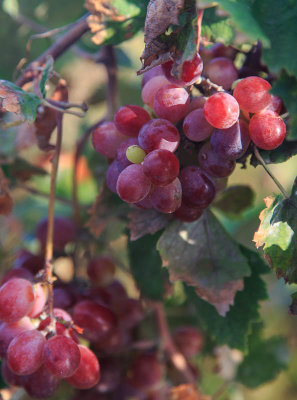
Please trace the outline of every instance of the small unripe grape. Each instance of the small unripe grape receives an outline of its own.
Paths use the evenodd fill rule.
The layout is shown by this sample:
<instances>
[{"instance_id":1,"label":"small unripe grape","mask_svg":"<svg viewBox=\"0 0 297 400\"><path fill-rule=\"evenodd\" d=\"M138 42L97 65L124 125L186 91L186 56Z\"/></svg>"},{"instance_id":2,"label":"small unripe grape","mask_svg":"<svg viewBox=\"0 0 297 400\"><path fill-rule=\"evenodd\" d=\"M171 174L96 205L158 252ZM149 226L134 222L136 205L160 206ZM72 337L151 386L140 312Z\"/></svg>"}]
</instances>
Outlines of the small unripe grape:
<instances>
[{"instance_id":1,"label":"small unripe grape","mask_svg":"<svg viewBox=\"0 0 297 400\"><path fill-rule=\"evenodd\" d=\"M131 145L133 146L129 146L126 151L126 156L128 160L134 164L141 164L144 159L146 155L145 151L139 146L135 145Z\"/></svg>"}]
</instances>

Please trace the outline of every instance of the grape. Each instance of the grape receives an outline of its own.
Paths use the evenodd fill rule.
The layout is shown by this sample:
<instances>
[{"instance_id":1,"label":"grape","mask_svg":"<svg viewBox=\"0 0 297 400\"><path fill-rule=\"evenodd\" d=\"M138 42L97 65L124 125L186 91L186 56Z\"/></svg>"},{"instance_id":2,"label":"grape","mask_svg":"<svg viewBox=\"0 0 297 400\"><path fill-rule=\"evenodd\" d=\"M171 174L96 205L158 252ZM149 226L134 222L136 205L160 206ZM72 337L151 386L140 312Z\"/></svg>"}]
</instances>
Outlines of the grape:
<instances>
[{"instance_id":1,"label":"grape","mask_svg":"<svg viewBox=\"0 0 297 400\"><path fill-rule=\"evenodd\" d=\"M157 355L153 353L145 353L138 355L133 361L129 373L129 381L132 386L141 389L146 389L151 388L159 384L162 379L163 372L163 368L161 363L158 359Z\"/></svg>"},{"instance_id":2,"label":"grape","mask_svg":"<svg viewBox=\"0 0 297 400\"><path fill-rule=\"evenodd\" d=\"M163 74L158 76L156 76L149 80L145 85L142 90L142 98L143 102L153 109L154 99L156 94L158 90L164 86L169 84L170 83Z\"/></svg>"},{"instance_id":3,"label":"grape","mask_svg":"<svg viewBox=\"0 0 297 400\"><path fill-rule=\"evenodd\" d=\"M227 129L221 130L215 129L211 137L210 141L213 152L220 157L226 159L231 160L235 160L243 156L247 150L250 142L249 130L248 125L244 120L240 120L231 127Z\"/></svg>"},{"instance_id":4,"label":"grape","mask_svg":"<svg viewBox=\"0 0 297 400\"><path fill-rule=\"evenodd\" d=\"M30 271L24 268L15 268L6 272L2 279L1 284L1 286L5 283L11 279L16 278L21 278L29 281L33 281L34 276L33 275Z\"/></svg>"},{"instance_id":5,"label":"grape","mask_svg":"<svg viewBox=\"0 0 297 400\"><path fill-rule=\"evenodd\" d=\"M166 213L172 213L179 208L181 204L182 194L182 190L180 181L177 177L174 181L166 186L155 186L151 193L150 198L152 204L155 209L161 212Z\"/></svg>"},{"instance_id":6,"label":"grape","mask_svg":"<svg viewBox=\"0 0 297 400\"><path fill-rule=\"evenodd\" d=\"M169 61L163 64L162 63L162 68L165 75L168 80L172 83L182 87L191 85L196 82L201 75L203 68L203 63L200 56L197 52L192 59L188 61L184 61L182 67L181 76L180 78L176 78L173 73L173 61Z\"/></svg>"},{"instance_id":7,"label":"grape","mask_svg":"<svg viewBox=\"0 0 297 400\"><path fill-rule=\"evenodd\" d=\"M126 156L129 161L136 164L142 163L146 155L145 151L140 147L137 145L131 145L133 146L129 146L126 151Z\"/></svg>"},{"instance_id":8,"label":"grape","mask_svg":"<svg viewBox=\"0 0 297 400\"><path fill-rule=\"evenodd\" d=\"M215 43L210 49L212 54L214 58L221 57L225 57L234 60L238 51L233 47L229 45L230 46L226 46L222 43Z\"/></svg>"},{"instance_id":9,"label":"grape","mask_svg":"<svg viewBox=\"0 0 297 400\"><path fill-rule=\"evenodd\" d=\"M177 148L179 144L180 138L179 133L176 127L170 122L164 119L153 119L143 126L140 131L138 136L139 144L146 152L150 152L157 149L161 149L168 150L174 152Z\"/></svg>"},{"instance_id":10,"label":"grape","mask_svg":"<svg viewBox=\"0 0 297 400\"><path fill-rule=\"evenodd\" d=\"M151 189L151 183L144 173L142 164L132 164L124 169L119 176L117 183L117 192L120 198L124 201L130 203L135 203L140 201L147 196Z\"/></svg>"},{"instance_id":11,"label":"grape","mask_svg":"<svg viewBox=\"0 0 297 400\"><path fill-rule=\"evenodd\" d=\"M195 142L199 142L204 140L210 136L213 130L213 128L207 121L204 115L203 109L199 108L189 113L185 118L183 124L183 131L187 138Z\"/></svg>"},{"instance_id":12,"label":"grape","mask_svg":"<svg viewBox=\"0 0 297 400\"><path fill-rule=\"evenodd\" d=\"M98 153L108 158L115 158L118 146L124 141L127 140L127 136L120 133L113 122L104 122L96 128L92 133L92 140L93 146Z\"/></svg>"},{"instance_id":13,"label":"grape","mask_svg":"<svg viewBox=\"0 0 297 400\"><path fill-rule=\"evenodd\" d=\"M34 318L38 317L44 309L45 304L46 304L48 293L47 288L46 286L39 283L34 285L34 303L32 308L28 314L29 317Z\"/></svg>"},{"instance_id":14,"label":"grape","mask_svg":"<svg viewBox=\"0 0 297 400\"><path fill-rule=\"evenodd\" d=\"M187 207L196 208L206 208L213 200L215 196L215 189L214 184L210 177L200 168L196 166L189 166L182 169L180 175L180 180L182 188L182 198L183 202Z\"/></svg>"},{"instance_id":15,"label":"grape","mask_svg":"<svg viewBox=\"0 0 297 400\"><path fill-rule=\"evenodd\" d=\"M11 371L7 364L7 362L6 360L2 360L1 367L1 374L6 383L11 386L22 386L24 381L24 377L19 375L17 375Z\"/></svg>"},{"instance_id":16,"label":"grape","mask_svg":"<svg viewBox=\"0 0 297 400\"><path fill-rule=\"evenodd\" d=\"M271 99L270 102L265 108L266 112L268 110L275 112L279 114L281 112L282 106L282 101L280 97L273 95L271 95Z\"/></svg>"},{"instance_id":17,"label":"grape","mask_svg":"<svg viewBox=\"0 0 297 400\"><path fill-rule=\"evenodd\" d=\"M116 268L115 264L111 258L106 256L99 256L92 259L89 263L87 269L87 273L93 285L105 285L111 281L115 273Z\"/></svg>"},{"instance_id":18,"label":"grape","mask_svg":"<svg viewBox=\"0 0 297 400\"><path fill-rule=\"evenodd\" d=\"M204 106L204 114L206 119L210 124L216 128L221 129L226 129L230 127L238 120L239 114L239 106L237 102L234 97L226 93L219 92L213 95L208 98Z\"/></svg>"},{"instance_id":19,"label":"grape","mask_svg":"<svg viewBox=\"0 0 297 400\"><path fill-rule=\"evenodd\" d=\"M171 84L165 86L158 90L155 96L154 101L154 110L157 116L168 120L173 123L177 122L181 119L187 114L190 101L189 95L185 89L180 87L176 85Z\"/></svg>"},{"instance_id":20,"label":"grape","mask_svg":"<svg viewBox=\"0 0 297 400\"><path fill-rule=\"evenodd\" d=\"M72 295L66 287L55 287L53 292L54 296L54 307L56 308L67 309L71 307L74 303L74 299Z\"/></svg>"},{"instance_id":21,"label":"grape","mask_svg":"<svg viewBox=\"0 0 297 400\"><path fill-rule=\"evenodd\" d=\"M100 378L100 367L97 359L94 353L83 345L79 345L80 354L81 356L79 366L75 373L71 377L66 380L73 386L80 389L88 389L96 385Z\"/></svg>"},{"instance_id":22,"label":"grape","mask_svg":"<svg viewBox=\"0 0 297 400\"><path fill-rule=\"evenodd\" d=\"M235 161L226 159L220 158L218 154L212 151L209 141L203 145L198 154L198 159L200 167L210 175L216 178L222 178L231 175L236 165Z\"/></svg>"},{"instance_id":23,"label":"grape","mask_svg":"<svg viewBox=\"0 0 297 400\"><path fill-rule=\"evenodd\" d=\"M73 318L74 322L84 330L83 334L88 340L93 341L101 340L111 334L116 324L116 319L113 313L107 308L92 301L88 300L84 300L76 304L73 311Z\"/></svg>"},{"instance_id":24,"label":"grape","mask_svg":"<svg viewBox=\"0 0 297 400\"><path fill-rule=\"evenodd\" d=\"M134 204L134 205L141 209L149 209L153 208L150 198L150 194L147 194L149 195L139 202L135 203Z\"/></svg>"},{"instance_id":25,"label":"grape","mask_svg":"<svg viewBox=\"0 0 297 400\"><path fill-rule=\"evenodd\" d=\"M147 82L153 78L160 75L163 75L163 70L161 65L157 65L159 66L154 67L147 71L143 74L142 83L142 87L144 87Z\"/></svg>"},{"instance_id":26,"label":"grape","mask_svg":"<svg viewBox=\"0 0 297 400\"><path fill-rule=\"evenodd\" d=\"M43 358L44 364L52 374L61 378L66 378L72 376L78 368L80 361L80 352L77 344L71 339L65 336L60 335L56 335L49 339L44 346L43 351Z\"/></svg>"},{"instance_id":27,"label":"grape","mask_svg":"<svg viewBox=\"0 0 297 400\"><path fill-rule=\"evenodd\" d=\"M0 326L0 357L6 357L7 350L10 343L16 336L25 331L28 331L34 329L34 327L32 323L28 317L25 317L14 323L2 323Z\"/></svg>"},{"instance_id":28,"label":"grape","mask_svg":"<svg viewBox=\"0 0 297 400\"><path fill-rule=\"evenodd\" d=\"M143 164L143 170L145 174L151 181L154 185L161 186L165 186L169 184L174 181L177 177L179 173L179 162L176 156L171 152L167 150L162 149L158 149L149 153L145 158Z\"/></svg>"},{"instance_id":29,"label":"grape","mask_svg":"<svg viewBox=\"0 0 297 400\"><path fill-rule=\"evenodd\" d=\"M121 371L120 364L118 363L114 360L110 358L100 360L101 377L99 383L97 384L95 389L100 393L109 393L114 391L119 385L121 381Z\"/></svg>"},{"instance_id":30,"label":"grape","mask_svg":"<svg viewBox=\"0 0 297 400\"><path fill-rule=\"evenodd\" d=\"M117 165L118 169L120 172L129 165L131 165L131 161L128 160L126 154L128 148L133 145L138 145L138 139L136 138L130 138L123 142L122 142L117 151L116 157Z\"/></svg>"},{"instance_id":31,"label":"grape","mask_svg":"<svg viewBox=\"0 0 297 400\"><path fill-rule=\"evenodd\" d=\"M58 377L50 373L50 371L43 364L36 372L32 374L25 377L24 382L24 387L28 394L33 397L39 398L43 398L50 397L57 391L60 381Z\"/></svg>"},{"instance_id":32,"label":"grape","mask_svg":"<svg viewBox=\"0 0 297 400\"><path fill-rule=\"evenodd\" d=\"M188 326L184 326L177 329L173 335L174 341L180 351L186 358L190 358L195 356L200 353L203 347L204 343L204 338L202 334L199 330L194 327Z\"/></svg>"},{"instance_id":33,"label":"grape","mask_svg":"<svg viewBox=\"0 0 297 400\"><path fill-rule=\"evenodd\" d=\"M94 343L95 348L101 353L108 354L114 354L126 348L132 341L130 331L117 327L108 337L103 340L100 340Z\"/></svg>"},{"instance_id":34,"label":"grape","mask_svg":"<svg viewBox=\"0 0 297 400\"><path fill-rule=\"evenodd\" d=\"M116 188L117 180L119 175L121 171L118 166L118 163L115 159L109 166L106 173L106 183L108 187L113 193L117 193Z\"/></svg>"},{"instance_id":35,"label":"grape","mask_svg":"<svg viewBox=\"0 0 297 400\"><path fill-rule=\"evenodd\" d=\"M13 278L4 284L0 289L0 320L8 323L16 322L26 315L32 309L34 302L34 296L32 284L28 281L24 279L20 278Z\"/></svg>"},{"instance_id":36,"label":"grape","mask_svg":"<svg viewBox=\"0 0 297 400\"><path fill-rule=\"evenodd\" d=\"M105 287L105 292L109 295L110 299L110 304L113 309L117 307L117 305L122 303L128 296L126 291L122 283L117 280L113 280L109 285Z\"/></svg>"},{"instance_id":37,"label":"grape","mask_svg":"<svg viewBox=\"0 0 297 400\"><path fill-rule=\"evenodd\" d=\"M203 209L187 207L183 202L180 207L175 211L173 215L178 219L185 222L192 222L198 219L199 219L203 212Z\"/></svg>"},{"instance_id":38,"label":"grape","mask_svg":"<svg viewBox=\"0 0 297 400\"><path fill-rule=\"evenodd\" d=\"M147 111L140 107L136 105L127 105L121 107L116 113L114 117L114 122L118 130L123 134L130 137L137 137L140 129L143 125L151 119Z\"/></svg>"},{"instance_id":39,"label":"grape","mask_svg":"<svg viewBox=\"0 0 297 400\"><path fill-rule=\"evenodd\" d=\"M286 125L278 114L272 111L265 111L254 115L251 119L249 126L249 131L251 139L258 148L265 150L272 150L278 147L282 143L285 138L286 134Z\"/></svg>"},{"instance_id":40,"label":"grape","mask_svg":"<svg viewBox=\"0 0 297 400\"><path fill-rule=\"evenodd\" d=\"M143 309L140 301L136 299L132 298L126 298L120 303L117 309L117 315L119 322L119 327L122 329L128 329L132 328L140 323L141 322L144 316Z\"/></svg>"},{"instance_id":41,"label":"grape","mask_svg":"<svg viewBox=\"0 0 297 400\"><path fill-rule=\"evenodd\" d=\"M193 97L190 103L188 111L189 113L194 110L202 108L202 110L207 99L207 97L200 96L198 97Z\"/></svg>"},{"instance_id":42,"label":"grape","mask_svg":"<svg viewBox=\"0 0 297 400\"><path fill-rule=\"evenodd\" d=\"M209 64L206 66L205 71L206 74L211 81L216 84L223 87L226 91L227 90L231 89L232 83L238 79L238 73L236 68L231 60L225 57L218 57L211 60Z\"/></svg>"},{"instance_id":43,"label":"grape","mask_svg":"<svg viewBox=\"0 0 297 400\"><path fill-rule=\"evenodd\" d=\"M54 221L54 238L53 242L55 250L63 250L66 245L70 242L75 241L77 234L77 230L75 224L70 220L64 217L59 216L55 216ZM48 222L47 217L38 224L36 231L36 237L40 240L42 247L45 247L47 234Z\"/></svg>"},{"instance_id":44,"label":"grape","mask_svg":"<svg viewBox=\"0 0 297 400\"><path fill-rule=\"evenodd\" d=\"M224 177L226 178L217 178L213 179L215 186L216 193L218 193L222 191L227 187L228 181L228 177Z\"/></svg>"},{"instance_id":45,"label":"grape","mask_svg":"<svg viewBox=\"0 0 297 400\"><path fill-rule=\"evenodd\" d=\"M42 363L42 350L46 341L44 336L40 332L36 330L29 330L22 333L14 338L11 342L8 348L7 353L7 359L8 365L12 372L18 375L29 375L33 373L39 369Z\"/></svg>"},{"instance_id":46,"label":"grape","mask_svg":"<svg viewBox=\"0 0 297 400\"><path fill-rule=\"evenodd\" d=\"M269 92L271 85L265 80L259 77L255 76L250 76L239 81L235 87L233 94L239 104L240 108L251 113L255 113L259 112L265 108L271 101L271 96Z\"/></svg>"},{"instance_id":47,"label":"grape","mask_svg":"<svg viewBox=\"0 0 297 400\"><path fill-rule=\"evenodd\" d=\"M44 266L44 257L40 255L35 255L28 251L24 249L21 249L18 253L16 259L14 263L14 268L18 269L19 268L24 268L28 270L34 275L36 275Z\"/></svg>"}]
</instances>

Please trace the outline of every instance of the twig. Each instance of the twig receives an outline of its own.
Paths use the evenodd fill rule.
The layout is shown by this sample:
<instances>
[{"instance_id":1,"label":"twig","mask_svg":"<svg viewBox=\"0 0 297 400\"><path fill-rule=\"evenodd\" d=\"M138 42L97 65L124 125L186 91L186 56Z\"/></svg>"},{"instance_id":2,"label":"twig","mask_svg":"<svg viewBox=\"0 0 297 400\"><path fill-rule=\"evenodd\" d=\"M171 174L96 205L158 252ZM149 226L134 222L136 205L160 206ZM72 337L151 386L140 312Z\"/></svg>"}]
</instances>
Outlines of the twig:
<instances>
[{"instance_id":1,"label":"twig","mask_svg":"<svg viewBox=\"0 0 297 400\"><path fill-rule=\"evenodd\" d=\"M211 81L207 78L201 76L197 82L196 81L196 85L201 85L203 89L207 91L208 93L213 89L218 92L225 92L224 88L223 87L216 84Z\"/></svg>"},{"instance_id":2,"label":"twig","mask_svg":"<svg viewBox=\"0 0 297 400\"><path fill-rule=\"evenodd\" d=\"M289 195L281 184L278 180L270 170L265 162L261 156L257 147L254 144L254 153L256 157L265 170L272 179L277 186L284 197L288 199L290 197Z\"/></svg>"},{"instance_id":3,"label":"twig","mask_svg":"<svg viewBox=\"0 0 297 400\"><path fill-rule=\"evenodd\" d=\"M105 66L107 74L108 79L107 80L107 105L108 109L107 111L108 119L112 119L116 111L118 99L117 98L117 63L115 54L113 46L107 46L104 48L105 52L105 58L100 62L103 62Z\"/></svg>"},{"instance_id":4,"label":"twig","mask_svg":"<svg viewBox=\"0 0 297 400\"><path fill-rule=\"evenodd\" d=\"M41 103L48 107L53 109L61 113L64 113L74 115L78 117L82 118L85 116L85 112L80 113L80 112L69 110L65 109L67 108L62 108L57 106L53 104L53 103L49 98L48 100L44 99Z\"/></svg>"},{"instance_id":5,"label":"twig","mask_svg":"<svg viewBox=\"0 0 297 400\"><path fill-rule=\"evenodd\" d=\"M199 52L200 43L201 39L201 30L203 14L203 10L199 9L198 11L197 24L197 38L196 51Z\"/></svg>"},{"instance_id":6,"label":"twig","mask_svg":"<svg viewBox=\"0 0 297 400\"><path fill-rule=\"evenodd\" d=\"M171 362L174 366L180 373L184 379L188 383L195 383L196 379L194 375L189 367L187 362L185 358L177 349L172 339L168 326L167 322L166 317L162 303L155 303L155 308L159 327L159 331L164 349L168 356Z\"/></svg>"}]
</instances>

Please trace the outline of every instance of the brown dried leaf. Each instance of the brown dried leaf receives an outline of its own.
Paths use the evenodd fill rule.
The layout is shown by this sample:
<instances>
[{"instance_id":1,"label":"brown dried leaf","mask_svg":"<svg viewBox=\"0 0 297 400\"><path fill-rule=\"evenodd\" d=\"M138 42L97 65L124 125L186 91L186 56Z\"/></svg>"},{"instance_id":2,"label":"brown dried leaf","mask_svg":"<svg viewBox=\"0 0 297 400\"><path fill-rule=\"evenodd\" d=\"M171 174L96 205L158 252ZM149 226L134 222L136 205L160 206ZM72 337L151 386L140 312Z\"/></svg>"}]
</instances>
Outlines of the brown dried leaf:
<instances>
[{"instance_id":1,"label":"brown dried leaf","mask_svg":"<svg viewBox=\"0 0 297 400\"><path fill-rule=\"evenodd\" d=\"M17 93L15 92L11 89L6 86L4 86L0 81L0 103L1 109L3 109L9 112L20 114L21 114L21 110Z\"/></svg>"},{"instance_id":2,"label":"brown dried leaf","mask_svg":"<svg viewBox=\"0 0 297 400\"><path fill-rule=\"evenodd\" d=\"M1 168L0 170L0 215L4 215L6 216L10 214L13 208L13 202L8 185L8 181L5 176Z\"/></svg>"},{"instance_id":3,"label":"brown dried leaf","mask_svg":"<svg viewBox=\"0 0 297 400\"><path fill-rule=\"evenodd\" d=\"M151 209L147 210L136 209L130 212L128 216L130 220L128 227L130 231L130 240L134 241L138 239L147 234L153 234L166 226L172 218L172 216L165 214L160 213L155 210Z\"/></svg>"},{"instance_id":4,"label":"brown dried leaf","mask_svg":"<svg viewBox=\"0 0 297 400\"><path fill-rule=\"evenodd\" d=\"M195 385L193 384L184 384L174 387L169 391L169 395L168 400L208 400L212 399L208 396L205 396L199 393Z\"/></svg>"}]
</instances>

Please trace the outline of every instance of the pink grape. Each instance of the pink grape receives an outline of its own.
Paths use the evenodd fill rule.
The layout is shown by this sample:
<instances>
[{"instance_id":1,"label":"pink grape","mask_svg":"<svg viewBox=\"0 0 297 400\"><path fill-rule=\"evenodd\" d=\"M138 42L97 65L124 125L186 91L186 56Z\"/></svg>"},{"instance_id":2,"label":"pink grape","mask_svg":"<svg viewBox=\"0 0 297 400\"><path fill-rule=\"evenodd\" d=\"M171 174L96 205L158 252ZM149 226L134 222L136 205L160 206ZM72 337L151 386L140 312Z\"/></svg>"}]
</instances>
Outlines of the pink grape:
<instances>
[{"instance_id":1,"label":"pink grape","mask_svg":"<svg viewBox=\"0 0 297 400\"><path fill-rule=\"evenodd\" d=\"M139 144L146 152L150 152L157 149L163 149L175 152L179 144L180 138L179 133L177 129L172 123L165 119L153 119L143 126L140 131L138 138Z\"/></svg>"},{"instance_id":2,"label":"pink grape","mask_svg":"<svg viewBox=\"0 0 297 400\"><path fill-rule=\"evenodd\" d=\"M92 133L92 140L93 146L98 153L108 158L115 158L118 146L128 138L118 131L114 123L112 122L104 122L96 128L94 130Z\"/></svg>"},{"instance_id":3,"label":"pink grape","mask_svg":"<svg viewBox=\"0 0 297 400\"><path fill-rule=\"evenodd\" d=\"M109 166L106 173L106 183L108 187L113 193L117 193L116 188L117 181L118 177L121 172L121 171L119 168L118 163L115 159Z\"/></svg>"},{"instance_id":4,"label":"pink grape","mask_svg":"<svg viewBox=\"0 0 297 400\"><path fill-rule=\"evenodd\" d=\"M178 219L184 222L192 222L198 219L199 219L203 212L203 209L187 207L183 202L180 207L175 211L173 215Z\"/></svg>"},{"instance_id":5,"label":"pink grape","mask_svg":"<svg viewBox=\"0 0 297 400\"><path fill-rule=\"evenodd\" d=\"M98 256L92 259L91 259L87 267L87 273L92 285L104 285L110 282L115 274L116 267L114 261L110 257L106 256Z\"/></svg>"},{"instance_id":6,"label":"pink grape","mask_svg":"<svg viewBox=\"0 0 297 400\"><path fill-rule=\"evenodd\" d=\"M142 87L144 87L147 82L153 78L157 76L164 75L163 72L162 66L161 65L157 65L159 66L154 67L147 71L143 74L142 83Z\"/></svg>"},{"instance_id":7,"label":"pink grape","mask_svg":"<svg viewBox=\"0 0 297 400\"><path fill-rule=\"evenodd\" d=\"M163 213L172 213L179 208L181 204L182 194L182 190L180 181L177 177L175 180L166 186L155 186L152 191L150 197L151 202L154 208L159 211Z\"/></svg>"},{"instance_id":8,"label":"pink grape","mask_svg":"<svg viewBox=\"0 0 297 400\"><path fill-rule=\"evenodd\" d=\"M38 283L34 285L34 303L32 308L28 314L29 317L34 318L38 317L42 312L44 309L45 305L47 301L47 294L48 294L46 286L43 285Z\"/></svg>"},{"instance_id":9,"label":"pink grape","mask_svg":"<svg viewBox=\"0 0 297 400\"><path fill-rule=\"evenodd\" d=\"M22 333L14 338L11 342L8 348L7 353L7 359L9 368L17 375L29 375L33 373L39 369L42 363L42 351L46 341L44 336L40 332L36 330L29 330Z\"/></svg>"},{"instance_id":10,"label":"pink grape","mask_svg":"<svg viewBox=\"0 0 297 400\"><path fill-rule=\"evenodd\" d=\"M199 108L189 113L185 118L183 124L183 130L186 137L192 141L197 142L203 141L209 137L213 131L213 127L207 121L204 115L203 109Z\"/></svg>"},{"instance_id":11,"label":"pink grape","mask_svg":"<svg viewBox=\"0 0 297 400\"><path fill-rule=\"evenodd\" d=\"M13 278L4 284L0 289L0 320L8 323L16 322L28 314L28 312L32 309L34 302L34 295L33 288L31 282L21 278Z\"/></svg>"},{"instance_id":12,"label":"pink grape","mask_svg":"<svg viewBox=\"0 0 297 400\"><path fill-rule=\"evenodd\" d=\"M154 101L154 110L157 116L161 118L164 118L173 123L177 122L181 119L187 114L190 101L189 95L185 89L173 84L169 84L159 89L155 96Z\"/></svg>"},{"instance_id":13,"label":"pink grape","mask_svg":"<svg viewBox=\"0 0 297 400\"><path fill-rule=\"evenodd\" d=\"M140 129L143 125L151 119L147 111L140 107L136 105L125 105L118 109L114 117L114 122L118 130L124 135L131 137L137 137Z\"/></svg>"},{"instance_id":14,"label":"pink grape","mask_svg":"<svg viewBox=\"0 0 297 400\"><path fill-rule=\"evenodd\" d=\"M31 321L28 317L25 317L14 323L2 323L0 326L0 357L6 357L8 347L11 341L17 336L23 332L28 331L34 329L34 327Z\"/></svg>"},{"instance_id":15,"label":"pink grape","mask_svg":"<svg viewBox=\"0 0 297 400\"><path fill-rule=\"evenodd\" d=\"M226 129L232 126L238 120L239 114L239 106L235 98L227 93L220 92L213 95L209 97L204 106L204 114L206 119L210 124L216 128L221 129Z\"/></svg>"},{"instance_id":16,"label":"pink grape","mask_svg":"<svg viewBox=\"0 0 297 400\"><path fill-rule=\"evenodd\" d=\"M202 146L199 152L198 156L199 166L211 176L217 178L222 178L231 175L235 167L235 161L227 159L220 158L218 154L212 151L209 141Z\"/></svg>"},{"instance_id":17,"label":"pink grape","mask_svg":"<svg viewBox=\"0 0 297 400\"><path fill-rule=\"evenodd\" d=\"M210 63L206 66L205 71L206 74L211 81L216 84L223 87L226 90L230 90L233 82L238 79L238 72L231 60L225 57L219 57L211 60Z\"/></svg>"},{"instance_id":18,"label":"pink grape","mask_svg":"<svg viewBox=\"0 0 297 400\"><path fill-rule=\"evenodd\" d=\"M81 356L79 366L75 373L71 377L66 380L73 386L80 389L88 389L96 385L100 378L100 367L97 359L94 353L83 345L79 345L80 354Z\"/></svg>"},{"instance_id":19,"label":"pink grape","mask_svg":"<svg viewBox=\"0 0 297 400\"><path fill-rule=\"evenodd\" d=\"M200 56L197 52L194 57L190 60L184 61L182 66L181 77L177 79L173 74L173 61L169 61L163 64L162 65L163 71L167 79L172 83L182 87L191 85L196 82L201 75L203 68L203 63Z\"/></svg>"},{"instance_id":20,"label":"pink grape","mask_svg":"<svg viewBox=\"0 0 297 400\"><path fill-rule=\"evenodd\" d=\"M142 101L146 104L151 108L153 109L154 101L155 96L158 90L164 86L169 84L169 82L164 75L160 75L154 77L148 81L145 85L142 90Z\"/></svg>"},{"instance_id":21,"label":"pink grape","mask_svg":"<svg viewBox=\"0 0 297 400\"><path fill-rule=\"evenodd\" d=\"M149 153L145 158L143 162L143 171L153 184L159 186L165 186L169 184L175 180L179 173L179 162L176 156L171 152L167 150L162 149L158 149Z\"/></svg>"},{"instance_id":22,"label":"pink grape","mask_svg":"<svg viewBox=\"0 0 297 400\"><path fill-rule=\"evenodd\" d=\"M280 97L273 95L271 95L271 99L269 104L265 107L265 111L269 110L275 112L279 114L281 112L282 106L282 99Z\"/></svg>"},{"instance_id":23,"label":"pink grape","mask_svg":"<svg viewBox=\"0 0 297 400\"><path fill-rule=\"evenodd\" d=\"M133 145L138 145L138 139L136 138L130 138L125 141L121 143L121 144L118 148L116 156L117 166L120 172L129 165L133 164L127 159L126 154L128 147L129 147Z\"/></svg>"},{"instance_id":24,"label":"pink grape","mask_svg":"<svg viewBox=\"0 0 297 400\"><path fill-rule=\"evenodd\" d=\"M259 77L255 76L251 76L241 80L235 87L233 94L237 101L241 109L248 112L253 113L259 112L265 108L271 101L271 96L269 92L271 85L265 80Z\"/></svg>"},{"instance_id":25,"label":"pink grape","mask_svg":"<svg viewBox=\"0 0 297 400\"><path fill-rule=\"evenodd\" d=\"M142 164L132 164L124 169L119 176L117 182L117 192L120 198L124 201L130 203L134 203L138 202L142 200L147 196L151 189L151 183L144 173Z\"/></svg>"},{"instance_id":26,"label":"pink grape","mask_svg":"<svg viewBox=\"0 0 297 400\"><path fill-rule=\"evenodd\" d=\"M32 374L25 377L24 382L24 387L28 394L33 397L40 398L52 397L57 390L60 382L60 379L56 376L50 373L50 371L43 364L37 371Z\"/></svg>"}]
</instances>

